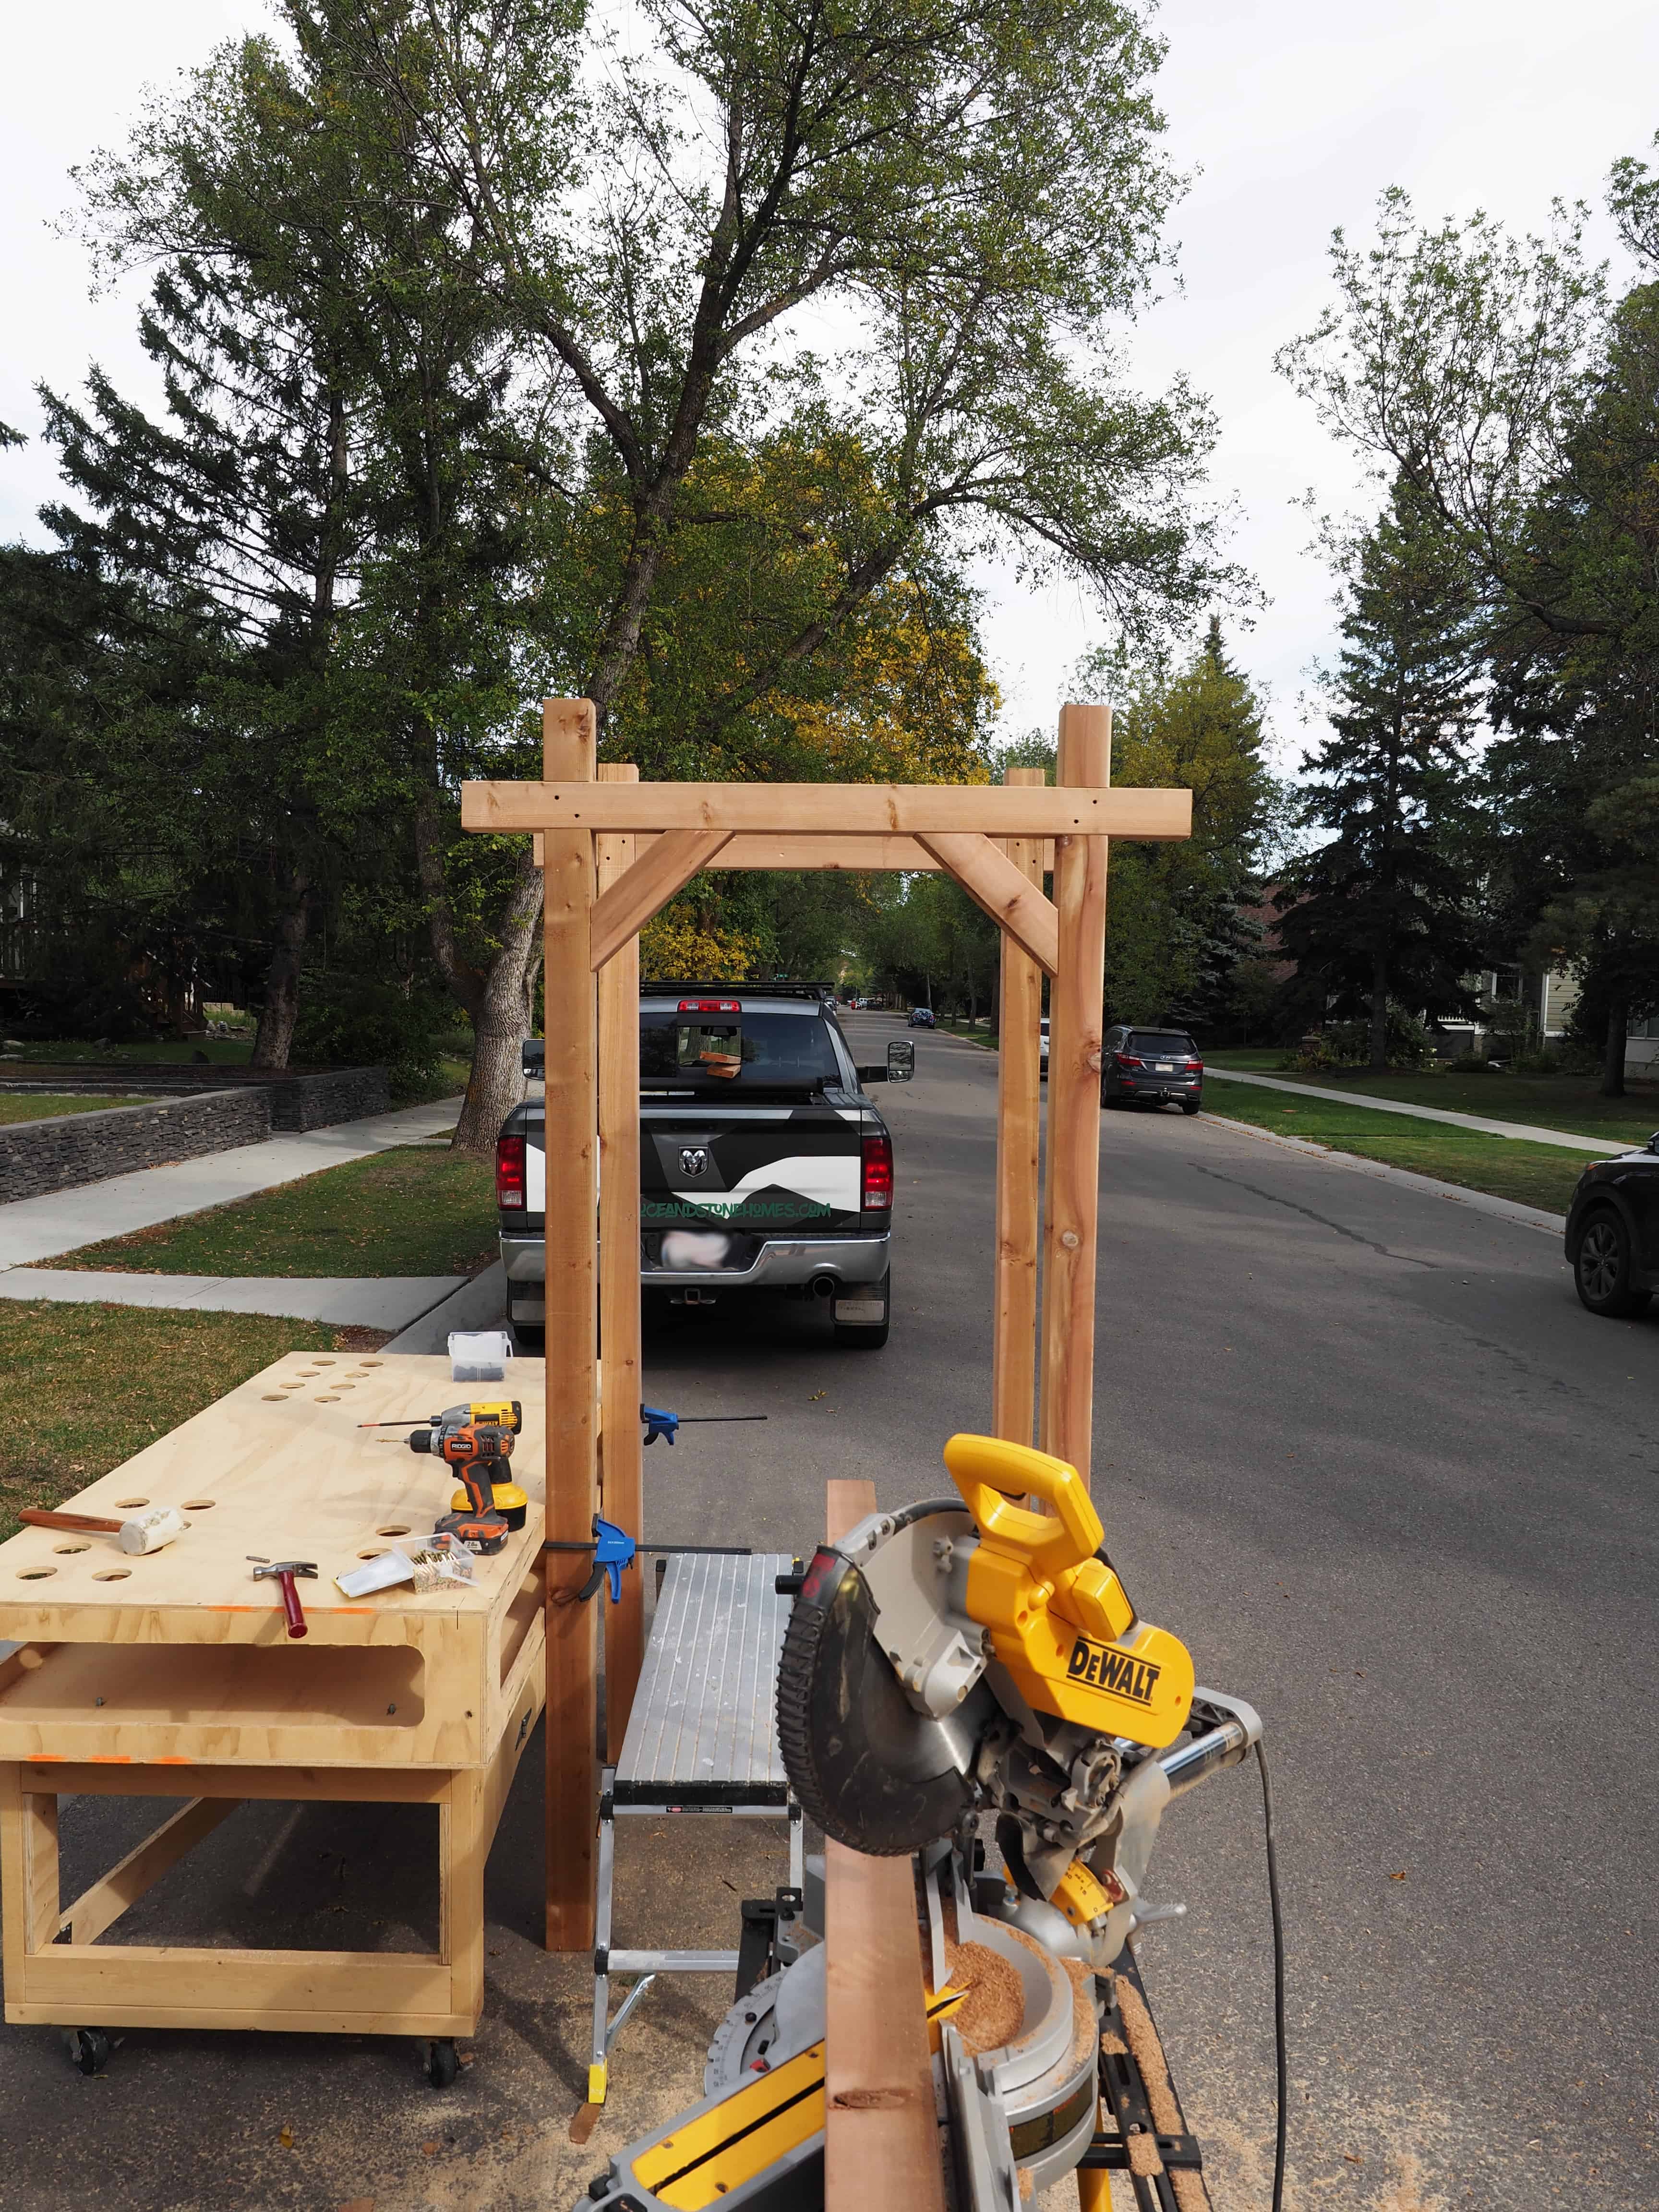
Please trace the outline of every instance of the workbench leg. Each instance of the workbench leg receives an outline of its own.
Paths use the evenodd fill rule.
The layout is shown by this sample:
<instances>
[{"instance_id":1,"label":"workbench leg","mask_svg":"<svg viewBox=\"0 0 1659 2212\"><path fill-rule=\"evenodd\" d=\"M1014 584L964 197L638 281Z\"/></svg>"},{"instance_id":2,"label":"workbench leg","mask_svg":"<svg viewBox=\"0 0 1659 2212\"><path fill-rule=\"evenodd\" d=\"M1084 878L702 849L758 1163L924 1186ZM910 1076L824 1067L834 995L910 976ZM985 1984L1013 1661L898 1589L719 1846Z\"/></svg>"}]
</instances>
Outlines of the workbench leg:
<instances>
[{"instance_id":1,"label":"workbench leg","mask_svg":"<svg viewBox=\"0 0 1659 2212\"><path fill-rule=\"evenodd\" d=\"M1089 1481L1093 1394L1108 841L1099 836L1066 836L1055 840L1054 891L1059 917L1059 969L1051 993L1046 1219L1043 1255L1042 1449L1073 1464ZM1110 712L1103 706L1067 704L1060 716L1057 781L1061 785L1105 786L1110 774Z\"/></svg>"},{"instance_id":2,"label":"workbench leg","mask_svg":"<svg viewBox=\"0 0 1659 2212\"><path fill-rule=\"evenodd\" d=\"M1005 931L1001 936L994 1306L993 1433L1025 1446L1033 1442L1036 1407L1037 1281L1040 1230L1039 1138L1041 1087L1040 1030L1042 975L1037 963ZM1008 855L1037 889L1042 885L1042 840L1005 840ZM1004 781L1013 786L1042 785L1042 769L1012 768Z\"/></svg>"},{"instance_id":3,"label":"workbench leg","mask_svg":"<svg viewBox=\"0 0 1659 2212\"><path fill-rule=\"evenodd\" d=\"M439 1808L441 1954L451 1971L451 2011L477 2018L483 2009L484 1974L484 1871L491 1838L487 1814L488 1770L469 1768L454 1772Z\"/></svg>"},{"instance_id":4,"label":"workbench leg","mask_svg":"<svg viewBox=\"0 0 1659 2212\"><path fill-rule=\"evenodd\" d=\"M0 1768L0 1930L3 1934L5 1990L9 2008L24 2000L27 1956L48 1949L58 1936L61 1911L59 1881L58 1797L25 1793L21 1768L14 1763Z\"/></svg>"},{"instance_id":5,"label":"workbench leg","mask_svg":"<svg viewBox=\"0 0 1659 2212\"><path fill-rule=\"evenodd\" d=\"M590 961L594 839L586 830L555 830L544 838L544 1086L546 1128L545 1350L546 1535L574 1545L592 1540L592 1519L599 1504L597 1401L598 1076L596 991ZM574 1601L588 1563L574 1552L548 1555L546 1626L546 1943L550 1951L586 1951L592 1941L599 1607ZM591 702L563 700L544 702L544 777L565 784L594 780L594 718Z\"/></svg>"}]
</instances>

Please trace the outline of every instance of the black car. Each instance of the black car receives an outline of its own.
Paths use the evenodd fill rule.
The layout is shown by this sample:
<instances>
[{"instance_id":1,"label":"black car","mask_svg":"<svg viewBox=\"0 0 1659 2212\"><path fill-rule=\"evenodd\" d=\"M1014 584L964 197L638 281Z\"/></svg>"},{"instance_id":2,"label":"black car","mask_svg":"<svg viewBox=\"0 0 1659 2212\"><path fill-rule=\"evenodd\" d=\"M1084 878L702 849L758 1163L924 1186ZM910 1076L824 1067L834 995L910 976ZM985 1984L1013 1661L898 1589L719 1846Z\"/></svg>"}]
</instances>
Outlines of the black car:
<instances>
[{"instance_id":1,"label":"black car","mask_svg":"<svg viewBox=\"0 0 1659 2212\"><path fill-rule=\"evenodd\" d=\"M1119 1024L1106 1032L1103 1045L1101 1092L1102 1105L1140 1102L1157 1105L1177 1102L1186 1115L1196 1114L1201 1107L1203 1061L1189 1034L1170 1028L1140 1028Z\"/></svg>"},{"instance_id":2,"label":"black car","mask_svg":"<svg viewBox=\"0 0 1659 2212\"><path fill-rule=\"evenodd\" d=\"M1566 1222L1564 1246L1581 1303L1593 1314L1619 1318L1643 1310L1659 1285L1659 1132L1656 1132L1644 1147L1587 1167L1575 1188Z\"/></svg>"}]
</instances>

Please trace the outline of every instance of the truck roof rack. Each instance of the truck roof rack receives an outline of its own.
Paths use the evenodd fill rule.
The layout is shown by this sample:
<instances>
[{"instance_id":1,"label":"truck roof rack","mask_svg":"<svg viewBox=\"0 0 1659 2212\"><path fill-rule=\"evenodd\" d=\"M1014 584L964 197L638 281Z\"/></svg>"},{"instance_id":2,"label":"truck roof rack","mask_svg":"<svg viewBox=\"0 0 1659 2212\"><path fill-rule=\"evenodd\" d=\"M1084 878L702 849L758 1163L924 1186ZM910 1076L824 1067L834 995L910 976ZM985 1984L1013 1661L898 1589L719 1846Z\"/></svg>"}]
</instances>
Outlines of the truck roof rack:
<instances>
[{"instance_id":1,"label":"truck roof rack","mask_svg":"<svg viewBox=\"0 0 1659 2212\"><path fill-rule=\"evenodd\" d=\"M834 989L831 985L673 979L641 981L641 996L654 996L677 993L687 994L799 999L821 1002L825 993Z\"/></svg>"}]
</instances>

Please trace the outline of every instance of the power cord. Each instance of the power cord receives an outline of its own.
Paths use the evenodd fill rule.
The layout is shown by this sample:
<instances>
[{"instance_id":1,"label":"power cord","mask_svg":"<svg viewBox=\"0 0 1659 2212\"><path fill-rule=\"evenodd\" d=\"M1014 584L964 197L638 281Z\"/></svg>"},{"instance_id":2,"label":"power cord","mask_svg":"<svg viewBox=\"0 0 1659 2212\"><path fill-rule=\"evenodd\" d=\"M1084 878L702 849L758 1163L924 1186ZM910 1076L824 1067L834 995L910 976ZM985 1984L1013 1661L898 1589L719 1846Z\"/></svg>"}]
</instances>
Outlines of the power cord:
<instances>
[{"instance_id":1,"label":"power cord","mask_svg":"<svg viewBox=\"0 0 1659 2212\"><path fill-rule=\"evenodd\" d=\"M1273 1944L1277 2124L1272 2212L1282 2212L1285 2172L1288 2110L1287 2046L1285 2005L1285 1951L1275 1846L1270 1778L1264 1744L1259 1739L1255 1747L1260 1770L1263 1807L1266 1852Z\"/></svg>"}]
</instances>

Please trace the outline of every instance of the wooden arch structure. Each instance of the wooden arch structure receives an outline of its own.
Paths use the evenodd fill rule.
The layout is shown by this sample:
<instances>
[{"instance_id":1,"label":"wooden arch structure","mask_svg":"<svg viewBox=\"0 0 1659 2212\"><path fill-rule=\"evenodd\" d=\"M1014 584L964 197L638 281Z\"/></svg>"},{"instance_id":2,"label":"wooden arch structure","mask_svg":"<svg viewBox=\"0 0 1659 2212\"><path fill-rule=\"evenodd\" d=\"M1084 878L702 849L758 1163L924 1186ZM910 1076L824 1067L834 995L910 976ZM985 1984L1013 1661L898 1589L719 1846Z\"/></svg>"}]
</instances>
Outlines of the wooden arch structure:
<instances>
[{"instance_id":1,"label":"wooden arch structure","mask_svg":"<svg viewBox=\"0 0 1659 2212\"><path fill-rule=\"evenodd\" d=\"M993 1416L997 1434L1042 1446L1089 1472L1092 1400L1103 963L1109 839L1175 840L1191 834L1189 791L1110 787L1110 710L1077 704L1061 709L1055 787L1038 769L1012 770L1003 787L641 783L634 767L597 763L593 708L586 699L544 702L543 782L470 783L462 788L462 826L471 832L535 834L545 878L546 1536L558 1541L587 1540L596 1510L641 1535L638 932L702 868L947 871L1002 930ZM547 1947L583 1951L593 1942L599 1606L569 1601L587 1570L579 1553L547 1554ZM631 1576L607 1622L606 1674L609 1740L620 1742L642 1659L642 1579ZM1039 1189L1039 1022L1043 975L1051 978L1047 1189ZM1039 1254L1045 1288L1038 1339Z\"/></svg>"}]
</instances>

